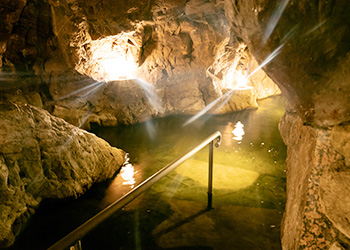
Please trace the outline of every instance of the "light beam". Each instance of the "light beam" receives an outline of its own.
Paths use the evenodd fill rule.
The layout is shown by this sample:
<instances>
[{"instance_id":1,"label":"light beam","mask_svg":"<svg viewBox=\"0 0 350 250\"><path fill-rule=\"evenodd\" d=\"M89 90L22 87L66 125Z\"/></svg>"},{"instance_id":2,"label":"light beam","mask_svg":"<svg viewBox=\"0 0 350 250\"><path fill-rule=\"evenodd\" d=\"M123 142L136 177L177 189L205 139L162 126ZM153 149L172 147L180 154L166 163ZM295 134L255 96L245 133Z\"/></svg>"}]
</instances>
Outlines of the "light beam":
<instances>
[{"instance_id":1,"label":"light beam","mask_svg":"<svg viewBox=\"0 0 350 250\"><path fill-rule=\"evenodd\" d=\"M268 21L266 30L263 37L263 44L265 44L274 30L285 9L289 2L289 0L282 0L275 11L272 15L269 21Z\"/></svg>"}]
</instances>

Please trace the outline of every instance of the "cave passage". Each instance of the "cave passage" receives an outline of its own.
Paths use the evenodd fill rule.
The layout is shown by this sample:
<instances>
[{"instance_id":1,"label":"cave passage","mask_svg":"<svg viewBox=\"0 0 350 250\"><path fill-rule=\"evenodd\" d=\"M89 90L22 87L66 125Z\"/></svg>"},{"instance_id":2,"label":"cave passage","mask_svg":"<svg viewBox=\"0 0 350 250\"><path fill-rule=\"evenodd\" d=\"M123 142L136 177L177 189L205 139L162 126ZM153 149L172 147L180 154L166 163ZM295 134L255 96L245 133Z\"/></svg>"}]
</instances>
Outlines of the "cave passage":
<instances>
[{"instance_id":1,"label":"cave passage","mask_svg":"<svg viewBox=\"0 0 350 250\"><path fill-rule=\"evenodd\" d=\"M280 227L286 199L285 188L285 169L286 148L278 132L278 122L284 112L284 99L281 95L259 101L259 109L242 111L224 115L204 115L190 124L184 126L189 116L178 115L155 119L139 124L106 128L94 127L93 132L105 139L112 145L123 149L129 153L129 160L113 180L96 185L78 200L72 201L50 201L44 202L12 249L20 249L24 246L28 249L43 249L49 246L125 193L158 170L184 153L217 129L222 133L223 139L220 147L214 150L213 210L209 212L205 211L207 199L207 165L208 151L207 147L157 183L148 191L129 204L121 211L86 236L82 241L83 249L254 249L281 249L280 238Z\"/></svg>"}]
</instances>

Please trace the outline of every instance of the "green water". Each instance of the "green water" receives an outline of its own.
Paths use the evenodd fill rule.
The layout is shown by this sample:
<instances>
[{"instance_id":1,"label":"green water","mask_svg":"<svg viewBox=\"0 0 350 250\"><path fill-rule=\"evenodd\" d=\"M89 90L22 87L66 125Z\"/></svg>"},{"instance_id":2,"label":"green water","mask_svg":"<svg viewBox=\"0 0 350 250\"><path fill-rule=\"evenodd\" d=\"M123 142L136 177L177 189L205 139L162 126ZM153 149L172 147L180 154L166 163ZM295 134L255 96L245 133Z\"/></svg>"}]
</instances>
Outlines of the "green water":
<instances>
[{"instance_id":1,"label":"green water","mask_svg":"<svg viewBox=\"0 0 350 250\"><path fill-rule=\"evenodd\" d=\"M53 243L88 218L130 190L142 181L175 159L181 156L212 133L218 130L223 134L220 148L214 148L213 211L205 211L207 198L207 182L208 148L203 149L191 159L157 183L149 190L82 240L83 249L280 249L280 224L283 214L285 202L285 180L284 163L286 156L286 148L278 132L278 123L284 112L284 98L279 96L259 101L259 109L243 111L225 115L206 115L186 126L182 125L192 117L180 115L156 119L140 124L110 128L94 128L94 133L105 139L113 146L119 147L129 153L129 167L133 168L129 182L123 179L120 174L113 180L97 185L79 200L73 201L44 203L28 227L32 234L24 232L17 244L17 249L26 244L26 249L43 249ZM235 138L234 129L242 123L244 133L241 138ZM35 238L38 233L44 236Z\"/></svg>"},{"instance_id":2,"label":"green water","mask_svg":"<svg viewBox=\"0 0 350 250\"><path fill-rule=\"evenodd\" d=\"M283 202L285 183L284 163L286 156L286 149L278 132L278 122L284 112L284 99L280 96L260 101L260 106L258 110L251 110L233 113L228 115L213 116L207 115L186 126L182 125L191 117L187 116L173 116L165 118L152 120L145 123L131 126L121 126L114 128L103 128L95 129L95 133L108 141L112 145L123 149L129 153L130 161L138 172L135 180L140 181L145 179L167 164L179 157L198 144L209 135L218 130L222 133L223 137L220 148L215 148L214 163L219 164L220 168L215 168L214 177L215 201L223 203L283 209ZM258 178L253 185L237 192L232 193L230 189L216 189L215 182L220 181L215 179L215 172L220 175L224 174L225 166L229 166L233 170L246 170L247 174L258 174ZM202 189L206 189L206 182L204 186L197 183L196 176L189 178L185 176L177 176L176 172L170 174L171 178L177 178L182 180L179 185L190 186L191 189L178 187L177 193L187 199L192 199L192 192L200 193ZM208 155L208 150L204 149L194 156L194 160L187 164L191 168L196 168L196 163L204 162L207 167ZM234 125L240 121L243 125L244 134L241 141L233 140ZM264 197L266 201L260 200L257 196ZM275 189L274 194L270 194L271 189ZM230 199L227 199L226 195L230 195ZM255 195L247 195L252 192Z\"/></svg>"}]
</instances>

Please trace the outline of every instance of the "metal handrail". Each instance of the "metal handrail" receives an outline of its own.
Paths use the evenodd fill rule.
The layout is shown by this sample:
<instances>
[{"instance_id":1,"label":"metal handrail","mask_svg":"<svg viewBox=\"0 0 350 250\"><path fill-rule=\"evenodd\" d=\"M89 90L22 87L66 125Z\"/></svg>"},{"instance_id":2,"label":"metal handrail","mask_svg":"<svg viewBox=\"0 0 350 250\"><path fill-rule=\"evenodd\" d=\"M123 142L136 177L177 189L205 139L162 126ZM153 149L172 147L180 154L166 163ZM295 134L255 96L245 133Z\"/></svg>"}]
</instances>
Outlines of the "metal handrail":
<instances>
[{"instance_id":1,"label":"metal handrail","mask_svg":"<svg viewBox=\"0 0 350 250\"><path fill-rule=\"evenodd\" d=\"M220 132L216 130L216 132L209 136L204 141L181 157L164 167L144 181L132 190L114 202L80 226L50 247L49 246L48 250L60 250L68 248L78 242L89 232L99 224L132 201L144 192L149 188L156 182L172 171L199 151L203 148L209 143L209 158L208 191L208 210L212 209L212 187L213 165L213 145L215 140L215 145L217 148L220 144L222 136Z\"/></svg>"}]
</instances>

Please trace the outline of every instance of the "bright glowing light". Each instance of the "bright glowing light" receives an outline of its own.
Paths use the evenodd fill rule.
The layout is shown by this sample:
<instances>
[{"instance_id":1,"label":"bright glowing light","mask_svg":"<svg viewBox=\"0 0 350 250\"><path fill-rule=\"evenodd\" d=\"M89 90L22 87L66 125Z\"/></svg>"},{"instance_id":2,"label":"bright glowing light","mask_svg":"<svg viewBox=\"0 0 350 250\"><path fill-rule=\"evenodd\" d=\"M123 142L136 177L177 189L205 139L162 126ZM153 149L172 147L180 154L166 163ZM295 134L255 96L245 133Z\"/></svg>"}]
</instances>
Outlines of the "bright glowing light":
<instances>
[{"instance_id":1,"label":"bright glowing light","mask_svg":"<svg viewBox=\"0 0 350 250\"><path fill-rule=\"evenodd\" d=\"M227 72L225 76L224 74L223 80L224 86L222 87L229 89L233 89L233 80L235 77L235 70L232 66Z\"/></svg>"},{"instance_id":2,"label":"bright glowing light","mask_svg":"<svg viewBox=\"0 0 350 250\"><path fill-rule=\"evenodd\" d=\"M105 83L101 82L94 82L90 84L88 84L81 88L71 92L65 95L60 97L59 100L61 100L77 95L79 95L79 97L83 97L88 96L92 93L97 89L101 87Z\"/></svg>"},{"instance_id":3,"label":"bright glowing light","mask_svg":"<svg viewBox=\"0 0 350 250\"><path fill-rule=\"evenodd\" d=\"M134 63L132 59L131 59L126 56L118 56L120 57L109 58L101 60L102 72L104 72L104 77L103 75L104 80L108 82L109 81L121 80L132 79L136 78L136 67L134 67Z\"/></svg>"},{"instance_id":4,"label":"bright glowing light","mask_svg":"<svg viewBox=\"0 0 350 250\"><path fill-rule=\"evenodd\" d=\"M243 139L243 135L245 134L243 127L245 126L239 121L235 124L235 128L232 132L234 135L233 139L239 141L241 141Z\"/></svg>"},{"instance_id":5,"label":"bright glowing light","mask_svg":"<svg viewBox=\"0 0 350 250\"><path fill-rule=\"evenodd\" d=\"M231 90L229 91L209 104L203 109L195 115L193 116L183 124L183 127L186 126L191 123L198 119L210 110L214 108L214 107L218 105L219 106L215 109L219 110L223 105L227 103L234 91L235 90Z\"/></svg>"},{"instance_id":6,"label":"bright glowing light","mask_svg":"<svg viewBox=\"0 0 350 250\"><path fill-rule=\"evenodd\" d=\"M98 81L104 81L104 82L120 80L135 79L137 75L137 59L139 55L139 48L133 38L134 32L124 33L120 33L120 34L90 41L88 45L81 46L78 52L80 59L79 63L76 66L76 70L81 73L89 76Z\"/></svg>"},{"instance_id":7,"label":"bright glowing light","mask_svg":"<svg viewBox=\"0 0 350 250\"><path fill-rule=\"evenodd\" d=\"M324 20L316 25L307 32L304 34L307 35L315 31L324 25L327 21L327 19Z\"/></svg>"},{"instance_id":8,"label":"bright glowing light","mask_svg":"<svg viewBox=\"0 0 350 250\"><path fill-rule=\"evenodd\" d=\"M136 79L139 85L144 89L145 93L146 96L149 102L157 112L162 112L163 109L161 100L156 91L156 89L154 86L139 78Z\"/></svg>"},{"instance_id":9,"label":"bright glowing light","mask_svg":"<svg viewBox=\"0 0 350 250\"><path fill-rule=\"evenodd\" d=\"M248 78L243 74L241 72L237 72L236 75L235 82L236 80L236 85L235 87L240 89L244 89L248 87Z\"/></svg>"},{"instance_id":10,"label":"bright glowing light","mask_svg":"<svg viewBox=\"0 0 350 250\"><path fill-rule=\"evenodd\" d=\"M130 185L132 189L133 188L135 183L136 183L134 176L137 172L138 171L135 171L133 166L131 166L133 165L129 163L122 167L120 175L124 181L123 182L122 184L125 185Z\"/></svg>"},{"instance_id":11,"label":"bright glowing light","mask_svg":"<svg viewBox=\"0 0 350 250\"><path fill-rule=\"evenodd\" d=\"M231 68L224 77L225 87L225 88L230 89L245 89L249 88L248 83L249 82L247 77L246 74L245 74L239 70L236 70Z\"/></svg>"}]
</instances>

